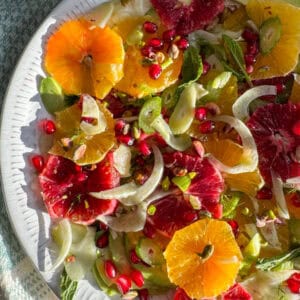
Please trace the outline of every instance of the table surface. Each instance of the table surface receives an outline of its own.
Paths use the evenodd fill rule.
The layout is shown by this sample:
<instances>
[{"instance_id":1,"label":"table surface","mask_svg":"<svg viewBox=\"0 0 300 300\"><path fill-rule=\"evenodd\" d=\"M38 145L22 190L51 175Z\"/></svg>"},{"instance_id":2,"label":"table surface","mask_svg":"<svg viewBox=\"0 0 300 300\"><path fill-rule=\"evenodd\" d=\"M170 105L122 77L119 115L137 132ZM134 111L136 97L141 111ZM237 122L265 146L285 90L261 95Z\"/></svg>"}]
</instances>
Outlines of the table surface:
<instances>
[{"instance_id":1,"label":"table surface","mask_svg":"<svg viewBox=\"0 0 300 300\"><path fill-rule=\"evenodd\" d=\"M40 24L51 11L61 0L0 0L0 108L2 108L3 100L8 83L18 59L32 36ZM0 299L22 300L33 299L48 299L53 298L47 286L43 281L38 273L33 267L17 240L13 232L9 222L4 203L2 192L0 190Z\"/></svg>"}]
</instances>

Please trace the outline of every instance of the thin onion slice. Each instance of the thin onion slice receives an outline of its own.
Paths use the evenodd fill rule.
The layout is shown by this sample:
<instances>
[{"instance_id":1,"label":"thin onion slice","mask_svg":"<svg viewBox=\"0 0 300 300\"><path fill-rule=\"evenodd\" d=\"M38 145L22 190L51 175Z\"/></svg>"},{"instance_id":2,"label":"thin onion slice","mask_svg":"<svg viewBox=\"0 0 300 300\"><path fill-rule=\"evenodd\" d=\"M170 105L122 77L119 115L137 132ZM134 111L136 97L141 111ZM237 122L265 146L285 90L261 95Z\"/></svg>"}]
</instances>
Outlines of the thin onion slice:
<instances>
[{"instance_id":1,"label":"thin onion slice","mask_svg":"<svg viewBox=\"0 0 300 300\"><path fill-rule=\"evenodd\" d=\"M62 240L62 244L60 249L59 254L56 260L49 270L46 271L50 272L54 270L62 264L68 255L70 251L72 243L72 231L70 221L66 219L63 219L58 225L60 228L61 232L62 232L64 237Z\"/></svg>"},{"instance_id":2,"label":"thin onion slice","mask_svg":"<svg viewBox=\"0 0 300 300\"><path fill-rule=\"evenodd\" d=\"M139 204L140 203L153 193L153 192L157 187L160 182L163 175L164 169L164 163L162 155L160 151L157 146L153 145L152 146L152 147L154 155L154 165L153 170L150 176L146 182L143 185L136 189L136 193L134 195L120 200L121 203L128 206L135 205Z\"/></svg>"},{"instance_id":3,"label":"thin onion slice","mask_svg":"<svg viewBox=\"0 0 300 300\"><path fill-rule=\"evenodd\" d=\"M120 186L110 189L99 192L93 192L88 194L91 195L91 196L99 199L105 199L109 200L114 199L120 199L128 197L133 195L137 193L138 186L133 182L129 182L131 183L124 184Z\"/></svg>"},{"instance_id":4,"label":"thin onion slice","mask_svg":"<svg viewBox=\"0 0 300 300\"><path fill-rule=\"evenodd\" d=\"M237 174L241 173L252 172L256 170L258 165L258 154L256 145L252 135L248 127L240 120L231 116L223 115L221 116L217 116L211 119L214 121L217 121L227 123L237 131L241 138L243 147L243 157L249 157L249 163L244 163L231 167L225 165L213 156L210 153L209 157L212 162L220 171L231 174Z\"/></svg>"},{"instance_id":5,"label":"thin onion slice","mask_svg":"<svg viewBox=\"0 0 300 300\"><path fill-rule=\"evenodd\" d=\"M94 24L100 26L98 27L103 28L106 26L112 15L114 10L114 3L110 1L111 2L106 2L98 6L86 15L84 16L85 18L86 19Z\"/></svg>"},{"instance_id":6,"label":"thin onion slice","mask_svg":"<svg viewBox=\"0 0 300 300\"><path fill-rule=\"evenodd\" d=\"M244 119L249 118L249 106L252 101L260 97L267 95L276 95L277 91L276 86L268 85L261 85L263 86L259 86L249 89L236 100L232 107L233 115L237 118L241 120L246 120Z\"/></svg>"},{"instance_id":7,"label":"thin onion slice","mask_svg":"<svg viewBox=\"0 0 300 300\"><path fill-rule=\"evenodd\" d=\"M132 174L130 173L131 163L131 157L132 159L131 151L130 147L127 146L121 143L117 150L113 152L114 163L114 167L117 169L121 176L122 177L128 177Z\"/></svg>"},{"instance_id":8,"label":"thin onion slice","mask_svg":"<svg viewBox=\"0 0 300 300\"><path fill-rule=\"evenodd\" d=\"M168 145L174 149L180 151L184 151L191 146L191 139L188 135L184 134L178 136L174 136L169 126L160 114L151 124L151 128L152 126L156 131L160 133L160 134Z\"/></svg>"},{"instance_id":9,"label":"thin onion slice","mask_svg":"<svg viewBox=\"0 0 300 300\"><path fill-rule=\"evenodd\" d=\"M91 124L85 121L81 121L80 126L81 130L87 135L95 135L104 132L107 126L106 118L105 117L103 113L99 108L98 104L94 98L88 95L83 95L82 110L82 115L80 115L84 118L90 118L95 120L96 124Z\"/></svg>"},{"instance_id":10,"label":"thin onion slice","mask_svg":"<svg viewBox=\"0 0 300 300\"><path fill-rule=\"evenodd\" d=\"M273 186L272 188L273 194L275 197L276 202L277 204L278 212L280 217L286 219L290 219L290 217L287 206L283 190L283 184L281 179L271 170L272 182Z\"/></svg>"}]
</instances>

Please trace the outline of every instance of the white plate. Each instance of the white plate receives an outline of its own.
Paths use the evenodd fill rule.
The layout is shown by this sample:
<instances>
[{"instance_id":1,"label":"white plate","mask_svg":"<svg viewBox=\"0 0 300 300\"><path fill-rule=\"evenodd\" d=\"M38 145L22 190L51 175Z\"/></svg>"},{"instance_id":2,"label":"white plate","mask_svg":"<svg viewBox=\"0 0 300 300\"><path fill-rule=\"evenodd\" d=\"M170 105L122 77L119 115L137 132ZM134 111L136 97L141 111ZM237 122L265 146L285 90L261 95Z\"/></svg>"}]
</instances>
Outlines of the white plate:
<instances>
[{"instance_id":1,"label":"white plate","mask_svg":"<svg viewBox=\"0 0 300 300\"><path fill-rule=\"evenodd\" d=\"M51 264L51 255L55 254L53 245L49 236L50 219L45 210L40 194L35 173L29 163L29 158L32 153L38 153L40 141L37 125L38 121L48 116L43 107L37 91L37 83L40 76L45 76L42 67L43 46L50 34L63 21L76 18L103 2L103 0L64 0L54 9L35 34L21 57L10 83L3 106L1 132L1 165L4 196L11 222L18 238L28 255L45 280L55 293L59 296L59 277L60 271L53 273L45 272ZM81 282L76 295L76 299L108 299L96 286L92 278Z\"/></svg>"}]
</instances>

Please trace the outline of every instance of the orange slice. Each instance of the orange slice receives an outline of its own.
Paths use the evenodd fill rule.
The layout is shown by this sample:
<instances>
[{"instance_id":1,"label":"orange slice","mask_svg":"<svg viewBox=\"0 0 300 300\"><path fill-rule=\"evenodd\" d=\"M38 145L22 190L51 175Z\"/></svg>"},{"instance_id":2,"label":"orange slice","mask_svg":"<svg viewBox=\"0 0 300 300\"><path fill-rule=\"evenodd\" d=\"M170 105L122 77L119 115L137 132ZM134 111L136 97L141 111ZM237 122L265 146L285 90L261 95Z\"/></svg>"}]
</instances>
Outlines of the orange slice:
<instances>
[{"instance_id":1,"label":"orange slice","mask_svg":"<svg viewBox=\"0 0 300 300\"><path fill-rule=\"evenodd\" d=\"M99 134L92 136L87 136L80 130L81 114L81 110L78 104L76 104L60 112L56 113L56 125L57 129L54 138L54 143L49 153L67 158L75 162L80 165L94 164L100 162L111 148L115 145L114 122L112 115L105 107L98 102L99 109L101 110L105 117L107 125L105 131ZM78 159L74 159L79 156L80 147L84 147L85 149L83 154ZM70 143L69 147L63 144L63 139L69 139Z\"/></svg>"},{"instance_id":2,"label":"orange slice","mask_svg":"<svg viewBox=\"0 0 300 300\"><path fill-rule=\"evenodd\" d=\"M158 79L152 79L149 75L149 66L144 66L142 62L143 62L143 57L140 52L140 49L136 47L129 47L126 52L125 62L124 67L124 76L121 81L117 84L115 88L120 91L128 94L134 97L140 98L150 94L160 92L177 81L181 70L182 62L182 52L169 66L164 69ZM167 53L163 51L162 53L167 57Z\"/></svg>"},{"instance_id":3,"label":"orange slice","mask_svg":"<svg viewBox=\"0 0 300 300\"><path fill-rule=\"evenodd\" d=\"M234 237L231 227L226 222L212 219L202 219L176 232L166 249L164 255L166 259L168 275L171 282L172 282L185 290L189 297L197 299L201 299L205 297L215 297L228 289L235 281L240 265L242 259L242 255Z\"/></svg>"},{"instance_id":4,"label":"orange slice","mask_svg":"<svg viewBox=\"0 0 300 300\"><path fill-rule=\"evenodd\" d=\"M295 79L293 84L292 91L290 96L289 101L293 103L299 103L300 101L300 75L296 74L298 75L295 75Z\"/></svg>"},{"instance_id":5,"label":"orange slice","mask_svg":"<svg viewBox=\"0 0 300 300\"><path fill-rule=\"evenodd\" d=\"M78 94L87 93L101 99L105 97L116 83L122 78L123 74L124 52L122 38L115 32L107 27L102 29L85 20L72 20L61 25L58 30L50 37L46 46L45 57L45 65L46 71L58 81L66 94Z\"/></svg>"},{"instance_id":6,"label":"orange slice","mask_svg":"<svg viewBox=\"0 0 300 300\"><path fill-rule=\"evenodd\" d=\"M275 0L250 0L246 7L247 13L257 26L260 27L263 22L271 17L275 17L278 16L282 25L282 30L280 39L271 52L265 55L259 54L257 58L257 61L254 66L254 71L251 75L251 79L261 79L288 75L289 72L293 71L297 64L300 50L300 9L283 1Z\"/></svg>"},{"instance_id":7,"label":"orange slice","mask_svg":"<svg viewBox=\"0 0 300 300\"><path fill-rule=\"evenodd\" d=\"M207 153L211 153L220 161L224 164L232 167L240 163L247 158L243 158L243 148L239 145L228 139L221 140L214 138L215 139L210 139L203 143L205 149ZM263 181L258 170L252 172L237 174L223 174L226 184L231 190L235 190L243 192L248 195L255 196L258 189L263 186Z\"/></svg>"}]
</instances>

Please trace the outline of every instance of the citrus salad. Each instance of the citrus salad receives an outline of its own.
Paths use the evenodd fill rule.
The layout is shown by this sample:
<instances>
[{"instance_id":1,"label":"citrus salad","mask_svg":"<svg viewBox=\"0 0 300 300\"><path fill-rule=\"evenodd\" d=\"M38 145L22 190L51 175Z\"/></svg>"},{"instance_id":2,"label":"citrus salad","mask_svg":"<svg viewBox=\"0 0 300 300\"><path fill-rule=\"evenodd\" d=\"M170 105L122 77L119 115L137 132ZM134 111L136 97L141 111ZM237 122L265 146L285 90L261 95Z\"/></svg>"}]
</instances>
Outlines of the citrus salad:
<instances>
[{"instance_id":1,"label":"citrus salad","mask_svg":"<svg viewBox=\"0 0 300 300\"><path fill-rule=\"evenodd\" d=\"M58 249L57 259L53 262L52 270L64 266L61 278L61 299L73 299L78 283L90 270L97 285L110 297L118 295L125 299L139 298L145 300L154 295L170 295L177 300L200 299L248 300L253 299L300 299L300 76L299 54L300 50L300 9L286 1L272 0L227 1L221 0L116 0L104 3L80 18L62 22L51 35L44 45L43 67L48 77L41 79L39 90L43 104L51 117L41 122L42 131L51 145L47 151L33 156L31 162L37 172L44 203L53 222L51 232Z\"/></svg>"}]
</instances>

